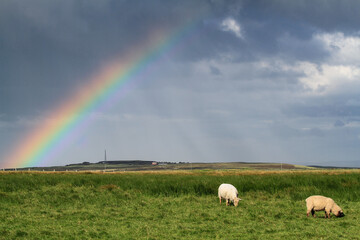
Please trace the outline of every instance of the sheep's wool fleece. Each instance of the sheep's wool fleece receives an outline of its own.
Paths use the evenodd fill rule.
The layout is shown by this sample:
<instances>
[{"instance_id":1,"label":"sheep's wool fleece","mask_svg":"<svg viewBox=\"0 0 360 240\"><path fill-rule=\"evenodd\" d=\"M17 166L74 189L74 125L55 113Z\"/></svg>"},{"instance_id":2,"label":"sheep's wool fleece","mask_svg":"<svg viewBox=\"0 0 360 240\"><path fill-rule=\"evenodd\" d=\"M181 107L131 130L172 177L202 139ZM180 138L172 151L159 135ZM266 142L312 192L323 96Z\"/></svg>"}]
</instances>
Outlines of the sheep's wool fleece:
<instances>
[{"instance_id":1,"label":"sheep's wool fleece","mask_svg":"<svg viewBox=\"0 0 360 240\"><path fill-rule=\"evenodd\" d=\"M233 200L238 196L238 192L236 188L233 185L229 184L222 184L219 186L218 193L219 199L221 196L221 198Z\"/></svg>"},{"instance_id":2,"label":"sheep's wool fleece","mask_svg":"<svg viewBox=\"0 0 360 240\"><path fill-rule=\"evenodd\" d=\"M322 196L316 195L315 196L311 196L306 199L307 206L311 208L314 208L315 211L322 210L323 210L327 207L332 208L335 204L334 200L330 198Z\"/></svg>"}]
</instances>

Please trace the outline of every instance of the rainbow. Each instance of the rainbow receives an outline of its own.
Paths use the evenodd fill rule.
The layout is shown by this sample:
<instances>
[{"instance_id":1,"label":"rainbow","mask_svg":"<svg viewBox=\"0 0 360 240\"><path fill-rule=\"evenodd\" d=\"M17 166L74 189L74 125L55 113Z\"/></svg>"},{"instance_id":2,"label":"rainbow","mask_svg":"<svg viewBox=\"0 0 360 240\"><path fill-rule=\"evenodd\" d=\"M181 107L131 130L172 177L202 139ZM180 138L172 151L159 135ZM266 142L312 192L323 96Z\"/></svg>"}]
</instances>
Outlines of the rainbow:
<instances>
[{"instance_id":1,"label":"rainbow","mask_svg":"<svg viewBox=\"0 0 360 240\"><path fill-rule=\"evenodd\" d=\"M116 100L118 95L131 85L131 81L158 61L163 56L177 49L185 39L189 37L196 27L198 21L192 20L183 25L175 31L169 34L156 32L143 46L136 49L141 49L125 57L123 56L118 60L112 61L91 77L88 85L83 88L58 106L54 111L49 114L41 124L26 135L21 142L16 145L5 159L5 164L2 168L17 168L35 166L39 166L45 163L49 163L54 155L59 152L67 138L79 128L85 125L84 123L90 119L90 114L100 108L110 104L108 102Z\"/></svg>"}]
</instances>

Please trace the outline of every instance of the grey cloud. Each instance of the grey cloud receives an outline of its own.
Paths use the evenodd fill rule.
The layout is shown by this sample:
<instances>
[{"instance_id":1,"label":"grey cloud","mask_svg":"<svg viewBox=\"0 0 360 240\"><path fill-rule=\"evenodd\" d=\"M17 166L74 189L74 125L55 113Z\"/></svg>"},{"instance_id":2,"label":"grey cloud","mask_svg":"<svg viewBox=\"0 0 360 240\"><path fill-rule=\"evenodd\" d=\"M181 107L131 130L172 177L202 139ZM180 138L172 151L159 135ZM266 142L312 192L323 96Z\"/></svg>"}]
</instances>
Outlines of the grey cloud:
<instances>
[{"instance_id":1,"label":"grey cloud","mask_svg":"<svg viewBox=\"0 0 360 240\"><path fill-rule=\"evenodd\" d=\"M345 126L345 123L343 121L339 120L338 120L334 123L334 127L341 127Z\"/></svg>"},{"instance_id":2,"label":"grey cloud","mask_svg":"<svg viewBox=\"0 0 360 240\"><path fill-rule=\"evenodd\" d=\"M217 75L221 75L221 71L216 67L212 66L209 67L210 69L211 74L219 76Z\"/></svg>"},{"instance_id":3,"label":"grey cloud","mask_svg":"<svg viewBox=\"0 0 360 240\"><path fill-rule=\"evenodd\" d=\"M287 34L283 35L285 36L280 36L278 40L279 50L280 54L282 54L285 59L300 61L305 61L310 60L315 63L323 60L330 56L329 52L322 43L317 40L313 39L306 39L296 38Z\"/></svg>"},{"instance_id":4,"label":"grey cloud","mask_svg":"<svg viewBox=\"0 0 360 240\"><path fill-rule=\"evenodd\" d=\"M360 20L360 17L358 13L360 9L360 3L355 0L347 0L343 1L339 0L333 0L325 1L321 0L311 1L307 0L291 1L276 0L272 1L261 0L259 1L248 1L246 7L250 10L249 14L253 16L258 15L260 19L266 19L285 20L282 24L286 25L290 22L298 22L302 24L306 24L313 27L327 31L339 31L337 30L357 31L359 28L357 24Z\"/></svg>"},{"instance_id":5,"label":"grey cloud","mask_svg":"<svg viewBox=\"0 0 360 240\"><path fill-rule=\"evenodd\" d=\"M206 5L194 3L190 1L179 4L174 4L167 1L136 2L132 1L52 1L33 0L35 1L1 1L0 6L0 61L3 70L0 74L1 80L0 101L9 103L4 106L3 111L12 114L16 111L26 113L35 106L40 111L62 99L86 82L88 77L105 62L126 52L132 50L130 46L146 39L154 29L171 29L184 19L193 18L195 12L207 7Z\"/></svg>"},{"instance_id":6,"label":"grey cloud","mask_svg":"<svg viewBox=\"0 0 360 240\"><path fill-rule=\"evenodd\" d=\"M315 117L313 118L322 117L356 117L360 116L360 107L354 106L348 106L336 104L330 105L332 104L316 105L301 105L297 104L291 106L284 110L284 113L288 115L288 116L292 116L294 117L298 116Z\"/></svg>"},{"instance_id":7,"label":"grey cloud","mask_svg":"<svg viewBox=\"0 0 360 240\"><path fill-rule=\"evenodd\" d=\"M276 122L270 126L272 131L274 132L274 134L282 139L302 138L309 137L324 137L325 135L325 131L317 127L305 128L303 128L303 129L290 126L285 123Z\"/></svg>"}]
</instances>

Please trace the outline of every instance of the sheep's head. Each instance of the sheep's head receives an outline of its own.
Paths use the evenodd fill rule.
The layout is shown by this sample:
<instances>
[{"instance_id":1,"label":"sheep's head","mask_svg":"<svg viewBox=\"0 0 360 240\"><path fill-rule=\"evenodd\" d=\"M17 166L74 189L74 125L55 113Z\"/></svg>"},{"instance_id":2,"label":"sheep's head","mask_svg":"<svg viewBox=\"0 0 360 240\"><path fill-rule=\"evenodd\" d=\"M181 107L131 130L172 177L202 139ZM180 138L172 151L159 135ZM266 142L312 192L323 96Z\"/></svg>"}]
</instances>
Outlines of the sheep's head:
<instances>
[{"instance_id":1,"label":"sheep's head","mask_svg":"<svg viewBox=\"0 0 360 240\"><path fill-rule=\"evenodd\" d=\"M335 205L332 210L332 212L335 216L339 217L343 217L345 216L341 208L335 204Z\"/></svg>"},{"instance_id":2,"label":"sheep's head","mask_svg":"<svg viewBox=\"0 0 360 240\"><path fill-rule=\"evenodd\" d=\"M240 200L243 200L237 197L234 199L234 206L237 207Z\"/></svg>"},{"instance_id":3,"label":"sheep's head","mask_svg":"<svg viewBox=\"0 0 360 240\"><path fill-rule=\"evenodd\" d=\"M346 215L341 211L342 210L338 211L339 212L336 214L334 214L338 217L343 217Z\"/></svg>"}]
</instances>

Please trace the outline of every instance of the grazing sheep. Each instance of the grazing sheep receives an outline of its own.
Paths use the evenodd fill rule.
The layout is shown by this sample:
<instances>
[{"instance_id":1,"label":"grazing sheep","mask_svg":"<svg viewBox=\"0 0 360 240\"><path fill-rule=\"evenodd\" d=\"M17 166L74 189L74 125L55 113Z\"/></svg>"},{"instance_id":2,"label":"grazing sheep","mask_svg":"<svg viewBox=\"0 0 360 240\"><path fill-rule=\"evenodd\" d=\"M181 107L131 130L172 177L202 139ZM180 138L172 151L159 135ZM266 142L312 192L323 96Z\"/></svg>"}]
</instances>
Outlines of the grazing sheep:
<instances>
[{"instance_id":1,"label":"grazing sheep","mask_svg":"<svg viewBox=\"0 0 360 240\"><path fill-rule=\"evenodd\" d=\"M221 205L221 200L222 198L226 200L226 206L227 206L231 203L229 202L233 202L235 207L238 205L240 198L238 198L238 192L236 188L232 185L223 183L225 184L221 184L218 189L218 195Z\"/></svg>"},{"instance_id":2,"label":"grazing sheep","mask_svg":"<svg viewBox=\"0 0 360 240\"><path fill-rule=\"evenodd\" d=\"M309 216L310 211L313 217L315 217L315 211L325 211L325 218L330 218L330 212L331 212L338 217L342 217L345 216L341 208L335 203L333 199L327 197L316 195L315 196L311 196L306 199L307 212L307 216Z\"/></svg>"}]
</instances>

